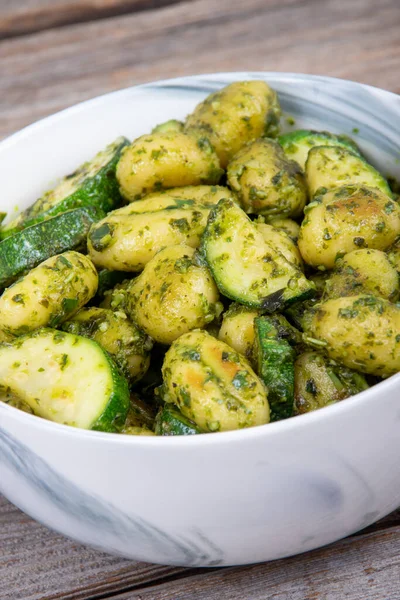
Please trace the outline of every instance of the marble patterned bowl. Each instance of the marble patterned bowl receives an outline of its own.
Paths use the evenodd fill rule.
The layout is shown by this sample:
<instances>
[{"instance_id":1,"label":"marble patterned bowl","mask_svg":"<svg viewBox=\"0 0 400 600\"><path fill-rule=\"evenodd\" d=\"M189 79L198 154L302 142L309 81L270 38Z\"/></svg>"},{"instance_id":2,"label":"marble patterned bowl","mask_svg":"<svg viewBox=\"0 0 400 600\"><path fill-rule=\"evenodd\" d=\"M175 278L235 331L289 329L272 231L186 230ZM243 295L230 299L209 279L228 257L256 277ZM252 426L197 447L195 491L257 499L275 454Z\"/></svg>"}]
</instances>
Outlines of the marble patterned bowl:
<instances>
[{"instance_id":1,"label":"marble patterned bowl","mask_svg":"<svg viewBox=\"0 0 400 600\"><path fill-rule=\"evenodd\" d=\"M80 430L55 424L19 411L0 402L0 491L21 509L45 525L83 543L130 558L160 563L189 566L232 565L275 559L313 549L342 538L372 523L400 505L400 373L353 398L319 411L284 421L246 430L189 437L158 438L125 436ZM264 79L277 90L286 116L294 117L297 127L310 127L353 135L367 155L384 173L399 177L400 96L356 83L323 77L272 73L230 73L176 79L122 90L88 101L31 125L0 144L1 182L0 210L23 209L54 182L122 133L132 138L149 131L152 126L170 118L183 118L205 95L233 81L253 78Z\"/></svg>"}]
</instances>

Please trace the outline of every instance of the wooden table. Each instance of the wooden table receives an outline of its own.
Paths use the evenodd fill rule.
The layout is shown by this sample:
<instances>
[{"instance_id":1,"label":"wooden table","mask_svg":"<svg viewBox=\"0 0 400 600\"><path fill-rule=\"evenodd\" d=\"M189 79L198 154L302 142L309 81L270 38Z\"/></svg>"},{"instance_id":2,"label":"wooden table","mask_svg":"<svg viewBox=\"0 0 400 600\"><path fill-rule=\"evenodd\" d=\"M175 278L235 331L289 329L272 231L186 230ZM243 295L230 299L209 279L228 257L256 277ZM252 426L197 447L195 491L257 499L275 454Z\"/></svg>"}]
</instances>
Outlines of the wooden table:
<instances>
[{"instance_id":1,"label":"wooden table","mask_svg":"<svg viewBox=\"0 0 400 600\"><path fill-rule=\"evenodd\" d=\"M95 95L141 82L187 74L231 70L275 70L324 74L357 80L400 93L400 0L197 0L178 2L171 0L0 0L0 138L48 114ZM173 568L133 562L109 556L79 545L46 529L27 517L3 498L0 503L0 600L48 600L58 598L73 600L127 599L156 600L178 599L361 600L400 600L400 510L360 533L326 548L289 559L247 567L207 570Z\"/></svg>"}]
</instances>

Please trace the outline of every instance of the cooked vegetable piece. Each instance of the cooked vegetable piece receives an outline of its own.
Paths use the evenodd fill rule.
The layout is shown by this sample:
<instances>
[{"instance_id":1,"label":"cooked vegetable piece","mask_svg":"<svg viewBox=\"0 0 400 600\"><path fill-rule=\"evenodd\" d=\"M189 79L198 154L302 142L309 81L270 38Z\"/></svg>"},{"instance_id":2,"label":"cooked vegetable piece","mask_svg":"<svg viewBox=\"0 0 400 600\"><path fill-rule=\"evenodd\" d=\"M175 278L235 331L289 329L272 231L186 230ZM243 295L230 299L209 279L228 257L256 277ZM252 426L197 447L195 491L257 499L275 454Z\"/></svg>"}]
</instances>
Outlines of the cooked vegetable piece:
<instances>
[{"instance_id":1,"label":"cooked vegetable piece","mask_svg":"<svg viewBox=\"0 0 400 600\"><path fill-rule=\"evenodd\" d=\"M360 295L327 300L319 304L311 311L308 322L307 334L322 348L332 360L336 360L349 368L381 377L386 377L394 374L400 370L400 307L376 296Z\"/></svg>"},{"instance_id":2,"label":"cooked vegetable piece","mask_svg":"<svg viewBox=\"0 0 400 600\"><path fill-rule=\"evenodd\" d=\"M34 413L30 406L23 401L17 396L11 392L11 391L8 387L4 387L0 384L0 402L2 402L29 414L34 414Z\"/></svg>"},{"instance_id":3,"label":"cooked vegetable piece","mask_svg":"<svg viewBox=\"0 0 400 600\"><path fill-rule=\"evenodd\" d=\"M1 229L0 237L6 237L24 228L44 220L55 215L75 208L91 206L98 208L100 211L107 212L117 207L121 201L118 185L115 176L116 166L122 150L129 142L126 138L121 137L100 152L90 161L84 164L73 173L67 176L53 189L47 192L30 207L21 213L12 221Z\"/></svg>"},{"instance_id":4,"label":"cooked vegetable piece","mask_svg":"<svg viewBox=\"0 0 400 600\"><path fill-rule=\"evenodd\" d=\"M150 405L142 400L135 394L131 392L129 409L122 432L126 432L132 428L136 427L150 429L152 430L154 427L156 412L153 406Z\"/></svg>"},{"instance_id":5,"label":"cooked vegetable piece","mask_svg":"<svg viewBox=\"0 0 400 600\"><path fill-rule=\"evenodd\" d=\"M302 223L298 243L299 249L304 261L310 265L327 269L332 269L335 265L335 261L349 252L362 248L369 248L384 250L390 246L400 234L400 206L377 189L370 188L365 186L354 185L333 189L317 199L308 206L305 218Z\"/></svg>"},{"instance_id":6,"label":"cooked vegetable piece","mask_svg":"<svg viewBox=\"0 0 400 600\"><path fill-rule=\"evenodd\" d=\"M97 273L89 258L75 251L71 251L51 257L33 269L26 275L4 291L0 299L0 331L12 336L22 335L38 328L47 326L54 327L72 316L95 295L98 283Z\"/></svg>"},{"instance_id":7,"label":"cooked vegetable piece","mask_svg":"<svg viewBox=\"0 0 400 600\"><path fill-rule=\"evenodd\" d=\"M199 131L209 138L219 157L222 167L225 168L236 152L247 142L265 135L274 136L278 133L279 121L281 112L277 95L264 81L244 81L233 83L210 95L196 107L192 114L188 116L185 127L187 131Z\"/></svg>"},{"instance_id":8,"label":"cooked vegetable piece","mask_svg":"<svg viewBox=\"0 0 400 600\"><path fill-rule=\"evenodd\" d=\"M239 304L233 303L224 314L220 330L218 336L220 340L226 343L239 353L247 358L251 362L253 358L253 347L255 338L254 325L254 319L260 315L260 311L254 310Z\"/></svg>"},{"instance_id":9,"label":"cooked vegetable piece","mask_svg":"<svg viewBox=\"0 0 400 600\"><path fill-rule=\"evenodd\" d=\"M120 215L117 211L109 215L91 228L88 238L88 246L89 254L96 267L129 272L137 272L142 270L145 266L162 248L178 244L185 244L195 248L199 245L201 236L205 228L210 208L197 206L193 209L167 209L149 213L126 215Z\"/></svg>"},{"instance_id":10,"label":"cooked vegetable piece","mask_svg":"<svg viewBox=\"0 0 400 600\"><path fill-rule=\"evenodd\" d=\"M268 389L268 398L271 414L271 422L289 417L293 415L294 394L294 366L295 352L287 340L279 335L279 327L273 317L258 317L254 320L255 332L254 359L257 366L257 372Z\"/></svg>"},{"instance_id":11,"label":"cooked vegetable piece","mask_svg":"<svg viewBox=\"0 0 400 600\"><path fill-rule=\"evenodd\" d=\"M383 297L394 302L398 297L399 293L399 275L395 268L391 264L387 255L383 251L372 249L361 249L350 252L336 262L335 270L331 276L326 282L325 291L325 297L330 298L345 296L353 296L361 294L370 294Z\"/></svg>"},{"instance_id":12,"label":"cooked vegetable piece","mask_svg":"<svg viewBox=\"0 0 400 600\"><path fill-rule=\"evenodd\" d=\"M184 123L178 120L172 119L171 119L154 127L151 132L152 133L178 132L179 132L183 131L184 127Z\"/></svg>"},{"instance_id":13,"label":"cooked vegetable piece","mask_svg":"<svg viewBox=\"0 0 400 600\"><path fill-rule=\"evenodd\" d=\"M104 300L105 294L119 284L123 283L127 278L127 273L119 271L111 271L107 269L101 269L98 273L98 287L96 295L93 299L92 303L96 305L100 304Z\"/></svg>"},{"instance_id":14,"label":"cooked vegetable piece","mask_svg":"<svg viewBox=\"0 0 400 600\"><path fill-rule=\"evenodd\" d=\"M303 414L337 402L363 391L369 387L363 375L354 371L338 365L334 362L327 359L318 352L306 351L297 358L294 366L295 370L295 414Z\"/></svg>"},{"instance_id":15,"label":"cooked vegetable piece","mask_svg":"<svg viewBox=\"0 0 400 600\"><path fill-rule=\"evenodd\" d=\"M218 290L207 268L196 264L194 260L194 250L188 246L182 245L175 245L160 251L146 266L143 272L132 283L128 288L127 305L127 312L139 327L159 343L170 344L182 334L196 328L202 328L212 321L222 311L222 307L218 301L219 297Z\"/></svg>"},{"instance_id":16,"label":"cooked vegetable piece","mask_svg":"<svg viewBox=\"0 0 400 600\"><path fill-rule=\"evenodd\" d=\"M100 305L101 308L104 308L126 312L127 298L127 291L131 283L132 279L124 279L124 281L120 283L115 285L111 290L107 290L104 294L104 298Z\"/></svg>"},{"instance_id":17,"label":"cooked vegetable piece","mask_svg":"<svg viewBox=\"0 0 400 600\"><path fill-rule=\"evenodd\" d=\"M9 389L31 407L35 414L52 421L85 429L114 432L119 430L125 422L129 404L129 394L127 382L108 355L95 341L51 329L42 329L17 339L12 344L0 346L0 385Z\"/></svg>"},{"instance_id":18,"label":"cooked vegetable piece","mask_svg":"<svg viewBox=\"0 0 400 600\"><path fill-rule=\"evenodd\" d=\"M316 146L310 150L305 167L306 177L309 194L311 198L316 195L324 193L329 190L340 186L356 184L378 189L383 193L390 197L392 196L390 188L387 182L382 175L367 162L364 158L345 148L336 146Z\"/></svg>"},{"instance_id":19,"label":"cooked vegetable piece","mask_svg":"<svg viewBox=\"0 0 400 600\"><path fill-rule=\"evenodd\" d=\"M292 240L292 241L296 243L298 239L300 228L299 224L295 221L288 218L283 218L278 217L274 218L269 218L268 223L278 230L285 232Z\"/></svg>"},{"instance_id":20,"label":"cooked vegetable piece","mask_svg":"<svg viewBox=\"0 0 400 600\"><path fill-rule=\"evenodd\" d=\"M9 285L19 276L56 254L73 249L86 244L86 238L91 225L103 217L104 213L93 207L83 207L68 211L51 218L44 222L33 225L7 238L0 242L0 289Z\"/></svg>"},{"instance_id":21,"label":"cooked vegetable piece","mask_svg":"<svg viewBox=\"0 0 400 600\"><path fill-rule=\"evenodd\" d=\"M127 379L132 383L141 379L149 367L152 342L133 322L129 320L124 312L115 312L109 309L92 307L82 309L61 326L64 331L93 339L103 347L110 355Z\"/></svg>"},{"instance_id":22,"label":"cooked vegetable piece","mask_svg":"<svg viewBox=\"0 0 400 600\"><path fill-rule=\"evenodd\" d=\"M211 212L202 242L202 250L220 291L226 296L243 304L273 312L289 302L312 295L313 287L300 270L266 242L263 236L242 210L230 200L222 199Z\"/></svg>"},{"instance_id":23,"label":"cooked vegetable piece","mask_svg":"<svg viewBox=\"0 0 400 600\"><path fill-rule=\"evenodd\" d=\"M163 374L166 400L177 405L185 416L195 422L202 431L224 431L266 424L269 420L269 407L265 388L244 357L237 353L228 345L214 338L204 331L196 330L183 335L174 342L166 354L162 370Z\"/></svg>"},{"instance_id":24,"label":"cooked vegetable piece","mask_svg":"<svg viewBox=\"0 0 400 600\"><path fill-rule=\"evenodd\" d=\"M307 190L303 174L298 164L286 157L280 145L272 139L261 138L253 141L241 148L228 165L227 174L229 185L238 195L244 209L247 213L260 214L268 216L275 215L294 217L300 216L307 201Z\"/></svg>"},{"instance_id":25,"label":"cooked vegetable piece","mask_svg":"<svg viewBox=\"0 0 400 600\"><path fill-rule=\"evenodd\" d=\"M292 240L284 231L275 228L272 224L264 223L260 221L256 221L255 224L257 229L263 236L266 242L279 252L290 262L297 266L298 268L303 269L303 262L299 251L296 244Z\"/></svg>"},{"instance_id":26,"label":"cooked vegetable piece","mask_svg":"<svg viewBox=\"0 0 400 600\"><path fill-rule=\"evenodd\" d=\"M336 135L332 133L324 131L302 130L298 130L279 136L278 140L288 158L296 161L304 171L309 151L316 146L333 146L342 147L357 155L361 155L356 143L350 138L345 135Z\"/></svg>"},{"instance_id":27,"label":"cooked vegetable piece","mask_svg":"<svg viewBox=\"0 0 400 600\"><path fill-rule=\"evenodd\" d=\"M390 262L400 275L400 240L398 240L387 250L387 254Z\"/></svg>"},{"instance_id":28,"label":"cooked vegetable piece","mask_svg":"<svg viewBox=\"0 0 400 600\"><path fill-rule=\"evenodd\" d=\"M131 203L115 211L110 214L121 216L156 212L168 209L184 209L209 208L216 205L221 198L228 198L237 201L235 194L227 187L216 185L197 185L195 186L185 186L148 194L142 199Z\"/></svg>"},{"instance_id":29,"label":"cooked vegetable piece","mask_svg":"<svg viewBox=\"0 0 400 600\"><path fill-rule=\"evenodd\" d=\"M152 192L174 187L203 184L217 184L222 174L217 155L207 138L192 134L188 134L178 131L167 131L141 136L125 149L118 163L116 174L122 195L130 202L137 200Z\"/></svg>"},{"instance_id":30,"label":"cooked vegetable piece","mask_svg":"<svg viewBox=\"0 0 400 600\"><path fill-rule=\"evenodd\" d=\"M201 431L195 423L186 417L176 408L166 403L159 411L156 417L155 431L156 435L166 436L179 435L192 435L201 433Z\"/></svg>"},{"instance_id":31,"label":"cooked vegetable piece","mask_svg":"<svg viewBox=\"0 0 400 600\"><path fill-rule=\"evenodd\" d=\"M149 436L154 436L155 434L153 431L145 427L131 426L123 429L122 429L120 433L127 435Z\"/></svg>"}]
</instances>

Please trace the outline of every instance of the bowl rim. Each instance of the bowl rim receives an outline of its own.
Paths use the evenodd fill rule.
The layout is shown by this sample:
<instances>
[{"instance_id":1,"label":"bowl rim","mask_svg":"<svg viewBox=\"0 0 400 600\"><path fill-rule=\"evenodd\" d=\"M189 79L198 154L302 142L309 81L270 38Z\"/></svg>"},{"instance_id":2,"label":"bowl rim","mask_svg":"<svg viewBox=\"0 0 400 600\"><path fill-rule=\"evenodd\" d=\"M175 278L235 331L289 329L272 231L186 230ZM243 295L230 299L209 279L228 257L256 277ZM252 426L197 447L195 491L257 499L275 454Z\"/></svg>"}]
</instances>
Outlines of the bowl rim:
<instances>
[{"instance_id":1,"label":"bowl rim","mask_svg":"<svg viewBox=\"0 0 400 600\"><path fill-rule=\"evenodd\" d=\"M378 401L374 398L378 390L383 394L388 394L397 387L400 391L400 372L371 387L341 402L327 406L317 410L283 420L243 429L219 432L215 435L202 434L191 436L138 436L81 429L51 421L37 416L0 402L0 414L8 415L28 425L62 435L80 437L82 441L93 441L144 446L186 445L201 446L212 444L222 444L280 435L281 430L288 432L306 427L335 416L338 413L343 416L358 406ZM400 100L400 95L371 85L335 77L300 73L267 71L226 71L221 72L198 74L157 80L111 91L80 102L41 119L28 125L0 141L0 154L32 133L65 118L72 114L85 110L89 107L109 101L112 97L138 90L182 84L201 79L212 81L232 76L248 79L272 79L287 83L293 80L301 83L302 80L319 84L329 81L350 88L360 88L376 92L390 100Z\"/></svg>"}]
</instances>

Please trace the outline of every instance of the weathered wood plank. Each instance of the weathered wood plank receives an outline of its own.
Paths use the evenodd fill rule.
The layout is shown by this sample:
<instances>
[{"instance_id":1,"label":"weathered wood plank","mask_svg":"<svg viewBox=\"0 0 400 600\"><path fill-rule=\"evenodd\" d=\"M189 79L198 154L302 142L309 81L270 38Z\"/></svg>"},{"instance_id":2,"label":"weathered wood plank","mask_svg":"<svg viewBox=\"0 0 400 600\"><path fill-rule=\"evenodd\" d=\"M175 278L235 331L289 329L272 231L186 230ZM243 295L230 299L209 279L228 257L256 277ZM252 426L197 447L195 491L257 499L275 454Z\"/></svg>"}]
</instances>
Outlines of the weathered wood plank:
<instances>
[{"instance_id":1,"label":"weathered wood plank","mask_svg":"<svg viewBox=\"0 0 400 600\"><path fill-rule=\"evenodd\" d=\"M375 0L327 0L323 2L316 0L193 0L153 11L137 13L87 24L76 25L4 41L0 45L0 137L59 109L104 92L146 81L185 74L229 70L276 70L325 74L354 79L400 92L400 81L397 68L400 58L400 9L397 0L380 0L378 12Z\"/></svg>"},{"instance_id":2,"label":"weathered wood plank","mask_svg":"<svg viewBox=\"0 0 400 600\"><path fill-rule=\"evenodd\" d=\"M400 525L390 530L372 533L349 539L323 549L288 559L246 567L222 569L207 573L200 573L156 586L152 586L140 590L127 592L113 596L114 600L211 600L313 600L400 600L400 557L399 553Z\"/></svg>"},{"instance_id":3,"label":"weathered wood plank","mask_svg":"<svg viewBox=\"0 0 400 600\"><path fill-rule=\"evenodd\" d=\"M0 39L18 36L50 28L63 26L74 23L91 21L138 11L153 9L180 1L178 0L17 0L1 0L0 5Z\"/></svg>"},{"instance_id":4,"label":"weathered wood plank","mask_svg":"<svg viewBox=\"0 0 400 600\"><path fill-rule=\"evenodd\" d=\"M133 587L137 587L184 571L184 569L166 567L130 561L98 552L66 538L47 529L31 519L8 502L4 497L0 497L0 600L47 600L51 598L58 598L79 600L100 596Z\"/></svg>"},{"instance_id":5,"label":"weathered wood plank","mask_svg":"<svg viewBox=\"0 0 400 600\"><path fill-rule=\"evenodd\" d=\"M194 574L204 577L207 570L184 569L165 567L130 561L106 555L76 543L41 526L9 503L4 497L0 497L0 599L5 600L48 600L59 598L66 600L90 600L137 589L163 582L165 578L190 577ZM376 539L376 550L382 561L387 560L389 581L392 545L399 547L400 543L400 509L367 529L368 535L362 534L355 536L357 544L360 539ZM324 550L308 554L308 561L313 562L315 558L325 561L327 570L330 574L339 559L342 553L343 544L348 542L342 542ZM304 556L271 564L280 566L273 577L282 577L288 563L291 570L302 574ZM265 565L265 572L260 566L256 567L256 579L261 581L268 576L270 566ZM383 544L381 535L392 534L390 545ZM242 575L237 573L241 569L232 569L232 582ZM328 553L325 559L318 558L321 552ZM186 590L190 589L183 583L179 583ZM247 585L244 578L248 576L243 574L243 585ZM289 561L298 561L295 566ZM252 579L250 570L249 583ZM245 567L243 573L249 570ZM392 600L396 598L388 596Z\"/></svg>"}]
</instances>

